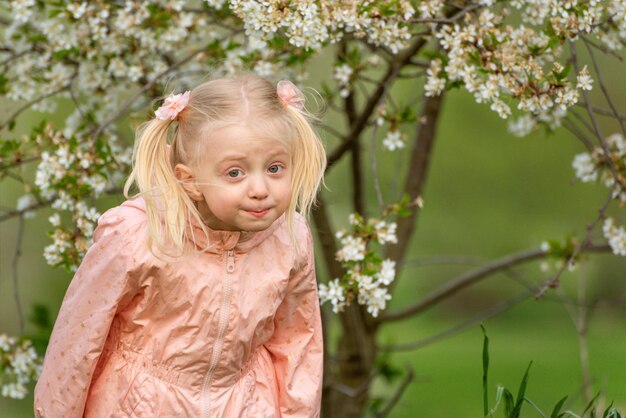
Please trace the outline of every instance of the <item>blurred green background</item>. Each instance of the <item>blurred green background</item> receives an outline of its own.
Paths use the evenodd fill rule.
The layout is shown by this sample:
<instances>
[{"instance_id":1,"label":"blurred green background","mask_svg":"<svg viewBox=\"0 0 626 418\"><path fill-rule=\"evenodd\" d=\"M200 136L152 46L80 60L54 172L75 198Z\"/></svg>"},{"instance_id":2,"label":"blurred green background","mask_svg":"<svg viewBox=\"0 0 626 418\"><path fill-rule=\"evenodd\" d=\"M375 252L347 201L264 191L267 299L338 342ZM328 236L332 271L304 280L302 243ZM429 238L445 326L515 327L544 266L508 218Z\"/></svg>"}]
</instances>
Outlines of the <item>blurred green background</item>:
<instances>
[{"instance_id":1,"label":"blurred green background","mask_svg":"<svg viewBox=\"0 0 626 418\"><path fill-rule=\"evenodd\" d=\"M542 130L522 139L508 134L505 123L485 106L475 104L468 94L454 90L447 96L435 143L417 232L389 309L407 306L450 279L482 263L516 252L538 247L544 239L564 240L569 233L582 237L585 225L594 219L608 192L603 186L575 183L571 159L584 148L574 137L562 129L548 136ZM560 293L575 297L581 276L586 281L588 298L600 300L589 321L589 354L595 392L600 389L626 413L626 327L624 311L626 259L607 254L593 255L575 271L563 273L561 290L550 290L541 300L527 300L503 314L485 321L491 344L490 402L492 406L497 384L503 384L514 393L529 362L533 359L527 396L548 414L559 399L568 394L573 402L567 407L581 413L583 401L580 391L582 382L576 329L563 304L557 300ZM452 337L421 349L391 354L391 361L402 369L409 364L417 375L390 416L394 417L482 417L482 334L477 324ZM380 344L412 342L437 334L522 291L524 286L507 275L497 274L415 318L382 327ZM48 209L25 223L25 237L19 262L19 295L27 314L35 303L44 303L55 317L71 275L61 270L52 270L46 265L41 252L48 243ZM17 233L17 220L0 223L0 333L18 334L11 265ZM326 197L336 227L346 226L348 185L346 166L343 162L328 175ZM379 150L378 157L384 194L388 201L395 199L403 178L394 169L404 154ZM31 417L32 396L21 402L0 398L0 417ZM17 182L6 180L0 184L0 206L14 208L17 198L25 193ZM540 270L537 262L515 269L530 284L550 277ZM626 109L623 75L614 74L610 81L619 108ZM401 382L389 383L377 378L372 395L389 397ZM103 210L122 201L118 197L103 199L98 206ZM601 121L606 135L615 131L615 126ZM523 417L540 416L525 405ZM424 263L432 257L444 256L440 263ZM34 326L27 324L26 332L35 332ZM327 280L319 269L320 280Z\"/></svg>"}]
</instances>

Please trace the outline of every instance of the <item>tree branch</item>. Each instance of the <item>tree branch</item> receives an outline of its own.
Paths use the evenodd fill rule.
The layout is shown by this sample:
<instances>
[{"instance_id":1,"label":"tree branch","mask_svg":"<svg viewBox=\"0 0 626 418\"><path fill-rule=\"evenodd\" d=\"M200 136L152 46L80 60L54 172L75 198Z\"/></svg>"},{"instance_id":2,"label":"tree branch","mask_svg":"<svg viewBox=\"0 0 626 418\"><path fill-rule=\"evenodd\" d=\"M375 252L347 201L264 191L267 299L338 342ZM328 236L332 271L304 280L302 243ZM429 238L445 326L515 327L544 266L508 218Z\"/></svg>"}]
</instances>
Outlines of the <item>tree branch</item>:
<instances>
[{"instance_id":1,"label":"tree branch","mask_svg":"<svg viewBox=\"0 0 626 418\"><path fill-rule=\"evenodd\" d=\"M0 166L0 172L11 169L12 168L28 163L33 162L40 160L41 156L34 156L36 157L32 157L25 159L20 160L3 166Z\"/></svg>"},{"instance_id":2,"label":"tree branch","mask_svg":"<svg viewBox=\"0 0 626 418\"><path fill-rule=\"evenodd\" d=\"M480 281L493 274L516 265L545 257L547 254L541 250L530 250L517 254L506 256L488 265L461 275L457 278L449 281L415 304L400 310L393 312L383 312L376 320L377 323L396 321L408 318L426 310L457 293L461 290ZM585 248L584 251L610 251L609 245L591 244Z\"/></svg>"},{"instance_id":3,"label":"tree branch","mask_svg":"<svg viewBox=\"0 0 626 418\"><path fill-rule=\"evenodd\" d=\"M409 165L409 169L405 178L403 193L409 196L411 201L415 201L422 193L426 181L432 147L436 136L437 123L443 100L443 95L433 97L426 97L419 120L423 123L416 128L416 137L413 143ZM387 257L395 261L397 265L402 264L407 249L418 219L419 209L417 206L408 217L399 218L397 222L398 226L397 232L398 244L388 247Z\"/></svg>"},{"instance_id":4,"label":"tree branch","mask_svg":"<svg viewBox=\"0 0 626 418\"><path fill-rule=\"evenodd\" d=\"M560 281L560 277L565 270L576 258L584 249L589 248L594 244L590 240L592 231L599 222L605 217L605 213L609 205L613 199L612 195L613 191L609 191L608 197L603 206L598 211L598 215L593 222L586 226L586 232L582 242L575 247L574 250L567 260L559 270L554 277L546 281L534 297L539 298L546 292L548 288L553 288L558 287ZM611 248L607 245L608 249Z\"/></svg>"},{"instance_id":5,"label":"tree branch","mask_svg":"<svg viewBox=\"0 0 626 418\"><path fill-rule=\"evenodd\" d=\"M356 140L351 143L350 153L351 157L351 169L353 189L353 210L358 213L364 215L365 213L365 208L363 192L363 176L361 158L361 149L359 140ZM347 97L344 98L343 105L343 112L346 117L347 126L353 126L357 117L354 91L351 90ZM344 39L340 44L338 49L337 58L347 57L348 53L348 42Z\"/></svg>"},{"instance_id":6,"label":"tree branch","mask_svg":"<svg viewBox=\"0 0 626 418\"><path fill-rule=\"evenodd\" d=\"M19 218L18 227L18 232L15 250L12 262L13 286L13 294L16 305L18 317L19 325L19 334L22 335L24 330L24 317L20 299L19 295L18 280L18 261L21 254L21 249L24 232L24 215L20 214Z\"/></svg>"},{"instance_id":7,"label":"tree branch","mask_svg":"<svg viewBox=\"0 0 626 418\"><path fill-rule=\"evenodd\" d=\"M60 87L53 91L49 93L43 95L31 100L20 107L4 122L0 126L0 130L4 129L14 121L20 114L34 105L69 88L71 84L71 80L70 83ZM76 72L72 77L72 79L76 76Z\"/></svg>"},{"instance_id":8,"label":"tree branch","mask_svg":"<svg viewBox=\"0 0 626 418\"><path fill-rule=\"evenodd\" d=\"M414 379L414 373L413 369L409 366L407 366L407 374L397 390L392 397L385 406L376 416L376 418L383 418L387 416L396 405L401 398L404 392L409 385Z\"/></svg>"},{"instance_id":9,"label":"tree branch","mask_svg":"<svg viewBox=\"0 0 626 418\"><path fill-rule=\"evenodd\" d=\"M316 227L316 231L320 242L325 263L329 277L339 277L343 276L343 270L340 263L334 258L337 251L337 246L334 235L334 231L331 225L329 216L326 209L326 204L324 199L320 192L317 200L317 204L312 211L312 216Z\"/></svg>"},{"instance_id":10,"label":"tree branch","mask_svg":"<svg viewBox=\"0 0 626 418\"><path fill-rule=\"evenodd\" d=\"M378 86L370 96L367 101L363 109L352 126L350 131L343 142L328 157L327 171L352 147L352 143L358 140L363 130L366 128L369 118L384 95L390 84L391 84L402 67L408 63L411 59L426 43L425 38L418 38L411 46L395 57L388 67L386 72L380 80Z\"/></svg>"},{"instance_id":11,"label":"tree branch","mask_svg":"<svg viewBox=\"0 0 626 418\"><path fill-rule=\"evenodd\" d=\"M495 316L507 311L530 297L535 292L532 290L525 290L513 297L489 308L483 311L469 319L458 324L444 331L423 339L412 342L379 346L380 349L386 351L410 351L422 348L451 337L458 334L468 328Z\"/></svg>"}]
</instances>

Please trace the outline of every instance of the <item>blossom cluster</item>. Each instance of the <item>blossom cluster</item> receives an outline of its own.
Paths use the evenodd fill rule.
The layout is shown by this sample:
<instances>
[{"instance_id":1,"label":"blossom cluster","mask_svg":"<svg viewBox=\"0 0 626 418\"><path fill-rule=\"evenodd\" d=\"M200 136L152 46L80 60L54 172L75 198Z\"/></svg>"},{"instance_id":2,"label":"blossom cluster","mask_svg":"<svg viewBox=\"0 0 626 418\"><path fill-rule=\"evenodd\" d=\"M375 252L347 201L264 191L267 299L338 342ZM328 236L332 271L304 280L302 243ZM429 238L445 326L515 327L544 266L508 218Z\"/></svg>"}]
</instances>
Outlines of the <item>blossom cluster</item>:
<instances>
[{"instance_id":1,"label":"blossom cluster","mask_svg":"<svg viewBox=\"0 0 626 418\"><path fill-rule=\"evenodd\" d=\"M364 39L367 43L388 48L392 53L396 53L407 45L411 35L409 25L416 12L408 0L393 1L351 0L339 2L318 2L310 0L297 0L286 2L279 0L271 0L262 2L239 0L230 0L230 6L234 13L242 19L247 34L269 41L279 32L285 36L293 46L306 49L318 49L328 43L336 43L347 34L358 39Z\"/></svg>"},{"instance_id":2,"label":"blossom cluster","mask_svg":"<svg viewBox=\"0 0 626 418\"><path fill-rule=\"evenodd\" d=\"M385 245L398 243L396 234L397 224L383 219L371 218L367 220L357 214L351 214L349 220L353 230L349 232L344 230L337 232L337 237L342 247L336 252L336 258L346 270L346 274L341 278L336 278L325 284L319 284L319 294L321 303L330 302L335 313L340 312L355 299L361 305L366 306L367 310L372 316L376 317L380 311L385 309L387 301L392 298L387 289L396 277L396 262L389 259L381 259L371 247L375 244L382 249Z\"/></svg>"},{"instance_id":3,"label":"blossom cluster","mask_svg":"<svg viewBox=\"0 0 626 418\"><path fill-rule=\"evenodd\" d=\"M607 217L603 225L603 236L607 239L610 246L612 250L615 255L626 256L626 231L624 226L617 226L614 219L610 217Z\"/></svg>"},{"instance_id":4,"label":"blossom cluster","mask_svg":"<svg viewBox=\"0 0 626 418\"><path fill-rule=\"evenodd\" d=\"M122 152L113 140L106 144L102 142L79 142L72 136L68 137L62 132L54 129L50 124L46 124L35 133L31 142L40 153L40 160L37 166L34 183L31 191L18 200L17 208L27 216L34 213L30 208L38 206L40 202L49 202L54 212L48 219L54 229L50 234L54 242L44 248L44 257L49 265L62 265L69 269L74 270L91 244L95 224L100 215L96 208L87 204L88 198L98 198L122 181L122 173L127 170L130 164L130 155L128 151ZM70 227L63 227L61 212L70 212ZM112 158L113 153L117 154L117 159Z\"/></svg>"},{"instance_id":5,"label":"blossom cluster","mask_svg":"<svg viewBox=\"0 0 626 418\"><path fill-rule=\"evenodd\" d=\"M621 207L626 204L626 138L620 133L615 133L605 138L604 142L609 153L608 157L603 147L598 146L589 152L580 153L575 156L572 165L575 171L575 175L583 182L595 182L599 180L604 186L612 190L612 197L618 201ZM611 162L610 166L607 160Z\"/></svg>"},{"instance_id":6,"label":"blossom cluster","mask_svg":"<svg viewBox=\"0 0 626 418\"><path fill-rule=\"evenodd\" d=\"M579 241L575 236L568 236L564 242L553 240L542 242L540 246L541 251L547 255L550 259L546 259L539 264L540 271L547 272L553 268L559 271L566 268L569 272L576 270L578 263L583 259L584 255L576 251Z\"/></svg>"},{"instance_id":7,"label":"blossom cluster","mask_svg":"<svg viewBox=\"0 0 626 418\"><path fill-rule=\"evenodd\" d=\"M513 132L520 135L526 134L539 122L554 127L559 125L567 109L577 103L580 90L590 90L593 81L585 67L577 75L575 84L568 78L569 66L561 65L562 44L583 34L590 34L606 15L607 11L599 2L557 1L518 0L511 3L514 7L522 10L523 22L520 26L507 25L504 20L511 12L505 8L498 11L486 8L476 15L467 14L464 24L444 25L434 34L446 55L431 61L425 86L425 94L431 96L440 94L448 85L460 84L473 95L476 102L485 103L502 118L507 118L512 114L511 105L516 101L518 110L523 112L522 120L513 122L510 127ZM545 31L547 25L551 30Z\"/></svg>"},{"instance_id":8,"label":"blossom cluster","mask_svg":"<svg viewBox=\"0 0 626 418\"><path fill-rule=\"evenodd\" d=\"M0 374L1 396L16 399L23 399L28 392L27 386L32 382L36 381L41 371L42 361L30 342L26 340L21 341L14 337L7 336L6 334L0 334Z\"/></svg>"}]
</instances>

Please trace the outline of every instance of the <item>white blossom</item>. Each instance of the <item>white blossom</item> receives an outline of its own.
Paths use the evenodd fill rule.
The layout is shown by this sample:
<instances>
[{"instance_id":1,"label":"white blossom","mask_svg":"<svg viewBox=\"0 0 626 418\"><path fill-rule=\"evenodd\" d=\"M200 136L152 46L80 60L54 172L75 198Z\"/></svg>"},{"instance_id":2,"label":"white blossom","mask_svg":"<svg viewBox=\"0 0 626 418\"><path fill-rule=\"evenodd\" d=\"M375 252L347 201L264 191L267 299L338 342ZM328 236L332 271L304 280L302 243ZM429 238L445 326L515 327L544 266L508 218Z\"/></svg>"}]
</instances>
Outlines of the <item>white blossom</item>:
<instances>
[{"instance_id":1,"label":"white blossom","mask_svg":"<svg viewBox=\"0 0 626 418\"><path fill-rule=\"evenodd\" d=\"M596 169L594 160L589 153L580 153L575 156L571 166L576 170L576 175L582 182L592 182L596 181L598 177L598 173Z\"/></svg>"},{"instance_id":2,"label":"white blossom","mask_svg":"<svg viewBox=\"0 0 626 418\"><path fill-rule=\"evenodd\" d=\"M587 69L587 68L586 64L581 71L579 73L577 77L577 88L584 90L591 90L593 81L590 76Z\"/></svg>"},{"instance_id":3,"label":"white blossom","mask_svg":"<svg viewBox=\"0 0 626 418\"><path fill-rule=\"evenodd\" d=\"M510 121L508 125L508 130L514 135L519 137L523 137L529 134L533 130L536 125L536 122L533 117L529 114L525 114L515 119Z\"/></svg>"},{"instance_id":4,"label":"white blossom","mask_svg":"<svg viewBox=\"0 0 626 418\"><path fill-rule=\"evenodd\" d=\"M0 334L0 367L0 383L2 387L0 392L1 396L16 399L24 399L28 392L26 386L37 379L41 371L41 359L32 346L31 342L27 340L20 342L14 337L10 337L5 334Z\"/></svg>"},{"instance_id":5,"label":"white blossom","mask_svg":"<svg viewBox=\"0 0 626 418\"><path fill-rule=\"evenodd\" d=\"M607 239L610 246L612 250L615 255L626 256L626 231L623 226L617 226L613 218L609 217L605 220L603 226L603 236Z\"/></svg>"},{"instance_id":6,"label":"white blossom","mask_svg":"<svg viewBox=\"0 0 626 418\"><path fill-rule=\"evenodd\" d=\"M395 150L404 148L405 144L402 138L402 133L398 130L390 130L385 137L382 142L384 147L390 151L394 151Z\"/></svg>"},{"instance_id":7,"label":"white blossom","mask_svg":"<svg viewBox=\"0 0 626 418\"><path fill-rule=\"evenodd\" d=\"M345 295L344 290L340 283L339 284L339 279L335 279L328 282L328 285L320 283L318 293L320 299L320 303L330 302L333 307L333 312L337 313L343 310L345 306Z\"/></svg>"},{"instance_id":8,"label":"white blossom","mask_svg":"<svg viewBox=\"0 0 626 418\"><path fill-rule=\"evenodd\" d=\"M364 258L366 247L365 241L360 237L355 237L351 235L347 235L341 239L342 248L337 252L336 257L338 261L356 261L363 260Z\"/></svg>"},{"instance_id":9,"label":"white blossom","mask_svg":"<svg viewBox=\"0 0 626 418\"><path fill-rule=\"evenodd\" d=\"M396 264L394 260L387 259L382 262L380 270L377 276L379 281L384 285L388 285L394 280L396 272L395 269Z\"/></svg>"},{"instance_id":10,"label":"white blossom","mask_svg":"<svg viewBox=\"0 0 626 418\"><path fill-rule=\"evenodd\" d=\"M17 204L17 210L23 213L24 218L28 219L35 218L36 212L32 210L24 211L28 208L33 206L37 204L37 201L34 195L29 193L24 195L18 199Z\"/></svg>"},{"instance_id":11,"label":"white blossom","mask_svg":"<svg viewBox=\"0 0 626 418\"><path fill-rule=\"evenodd\" d=\"M377 240L382 244L391 243L395 244L398 242L396 233L397 227L397 223L393 222L388 223L384 221L380 221L375 223L374 227L375 225Z\"/></svg>"}]
</instances>

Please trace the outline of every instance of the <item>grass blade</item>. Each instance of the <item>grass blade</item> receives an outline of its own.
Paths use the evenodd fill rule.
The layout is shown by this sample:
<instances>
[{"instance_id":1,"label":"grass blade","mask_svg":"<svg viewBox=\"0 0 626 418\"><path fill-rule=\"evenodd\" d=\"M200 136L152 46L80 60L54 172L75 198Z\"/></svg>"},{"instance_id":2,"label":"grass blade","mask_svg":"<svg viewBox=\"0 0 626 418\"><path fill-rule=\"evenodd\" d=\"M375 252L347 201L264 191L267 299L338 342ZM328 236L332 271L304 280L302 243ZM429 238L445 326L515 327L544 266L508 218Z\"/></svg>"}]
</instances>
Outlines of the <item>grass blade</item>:
<instances>
[{"instance_id":1,"label":"grass blade","mask_svg":"<svg viewBox=\"0 0 626 418\"><path fill-rule=\"evenodd\" d=\"M483 401L484 417L488 416L489 412L488 403L488 379L489 357L488 347L489 345L489 339L486 333L485 327L481 324L480 326L482 330L484 336L483 343Z\"/></svg>"},{"instance_id":2,"label":"grass blade","mask_svg":"<svg viewBox=\"0 0 626 418\"><path fill-rule=\"evenodd\" d=\"M568 397L569 396L566 396L560 400L555 406L550 416L550 418L559 418L560 415L559 415L562 408L564 404Z\"/></svg>"},{"instance_id":3,"label":"grass blade","mask_svg":"<svg viewBox=\"0 0 626 418\"><path fill-rule=\"evenodd\" d=\"M511 418L513 418L514 405L515 403L513 396L509 390L505 388L503 393L505 402L505 413L506 417Z\"/></svg>"},{"instance_id":4,"label":"grass blade","mask_svg":"<svg viewBox=\"0 0 626 418\"><path fill-rule=\"evenodd\" d=\"M546 417L542 410L533 402L529 399L528 398L524 398L524 402L525 401L531 405L538 413L542 418L546 418Z\"/></svg>"},{"instance_id":5,"label":"grass blade","mask_svg":"<svg viewBox=\"0 0 626 418\"><path fill-rule=\"evenodd\" d=\"M530 368L532 365L532 360L528 366L525 373L519 388L518 393L517 399L511 418L519 418L525 395L528 379Z\"/></svg>"}]
</instances>

